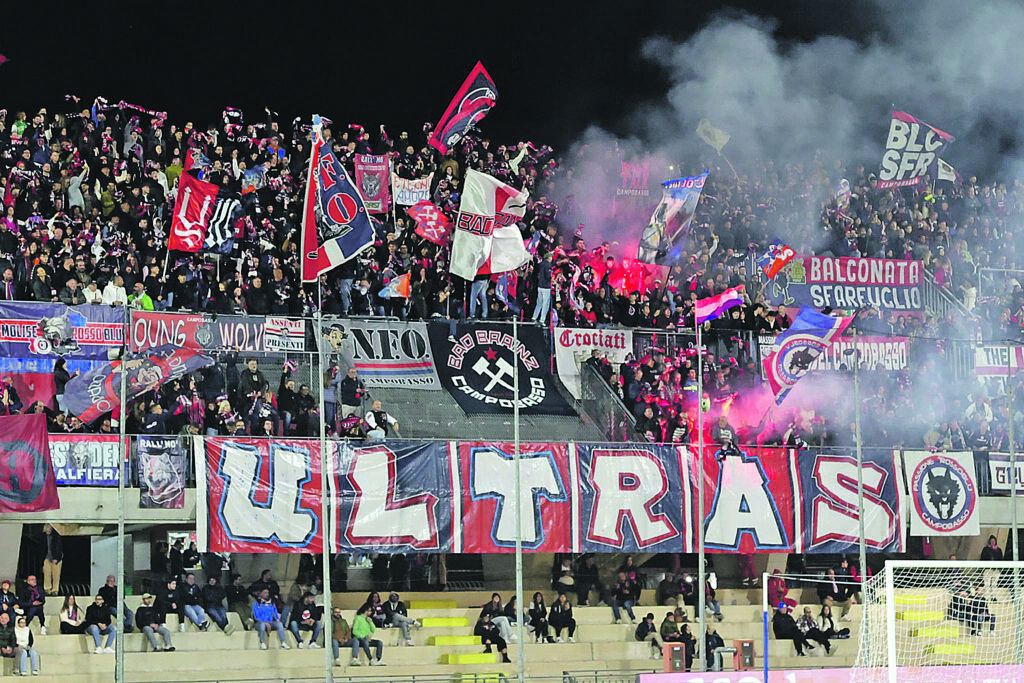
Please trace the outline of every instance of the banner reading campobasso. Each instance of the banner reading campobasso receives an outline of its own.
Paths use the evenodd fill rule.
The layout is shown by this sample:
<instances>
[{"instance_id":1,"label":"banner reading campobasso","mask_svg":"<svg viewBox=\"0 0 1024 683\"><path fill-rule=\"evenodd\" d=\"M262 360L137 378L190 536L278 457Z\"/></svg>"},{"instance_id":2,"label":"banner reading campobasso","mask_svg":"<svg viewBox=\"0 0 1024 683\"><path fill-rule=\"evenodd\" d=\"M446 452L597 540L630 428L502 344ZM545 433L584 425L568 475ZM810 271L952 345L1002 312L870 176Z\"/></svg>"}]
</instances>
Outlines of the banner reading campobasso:
<instances>
[{"instance_id":1,"label":"banner reading campobasso","mask_svg":"<svg viewBox=\"0 0 1024 683\"><path fill-rule=\"evenodd\" d=\"M845 257L798 256L787 265L768 286L766 292L772 305L827 307L838 309L859 309L867 306L886 311L918 311L923 309L922 282L922 263L916 260Z\"/></svg>"}]
</instances>

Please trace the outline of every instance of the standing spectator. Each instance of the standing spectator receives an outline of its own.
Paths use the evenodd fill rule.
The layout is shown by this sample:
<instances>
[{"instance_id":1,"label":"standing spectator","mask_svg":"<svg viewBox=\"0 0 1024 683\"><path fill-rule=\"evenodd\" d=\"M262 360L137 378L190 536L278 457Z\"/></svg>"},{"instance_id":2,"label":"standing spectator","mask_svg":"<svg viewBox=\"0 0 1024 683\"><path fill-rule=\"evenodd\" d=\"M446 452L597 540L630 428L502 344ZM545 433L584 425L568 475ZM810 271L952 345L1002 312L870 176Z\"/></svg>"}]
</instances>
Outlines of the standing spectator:
<instances>
[{"instance_id":1,"label":"standing spectator","mask_svg":"<svg viewBox=\"0 0 1024 683\"><path fill-rule=\"evenodd\" d=\"M371 616L372 610L372 605L364 605L354 619L352 630L352 658L350 665L359 666L358 652L361 647L365 653L371 666L375 665L379 666L383 665L382 656L383 645L381 641L371 638L376 630ZM376 648L376 660L371 655L370 646Z\"/></svg>"},{"instance_id":2,"label":"standing spectator","mask_svg":"<svg viewBox=\"0 0 1024 683\"><path fill-rule=\"evenodd\" d=\"M161 651L156 635L158 634L162 637L164 645L163 651L170 652L175 651L171 639L171 634L164 623L165 615L154 604L154 596L148 592L142 595L142 604L135 613L135 625L149 640L154 652Z\"/></svg>"},{"instance_id":3,"label":"standing spectator","mask_svg":"<svg viewBox=\"0 0 1024 683\"><path fill-rule=\"evenodd\" d=\"M595 559L592 554L586 556L576 573L575 578L575 584L577 595L577 605L586 607L589 603L589 594L591 590L597 590L600 602L606 602L606 596L604 587L600 580L598 568L595 563Z\"/></svg>"},{"instance_id":4,"label":"standing spectator","mask_svg":"<svg viewBox=\"0 0 1024 683\"><path fill-rule=\"evenodd\" d=\"M474 629L474 635L480 637L482 644L485 646L484 653L492 653L492 647L497 647L502 656L502 663L511 663L507 653L507 644L506 640L502 638L496 625L492 622L490 613L482 613Z\"/></svg>"},{"instance_id":5,"label":"standing spectator","mask_svg":"<svg viewBox=\"0 0 1024 683\"><path fill-rule=\"evenodd\" d=\"M817 591L821 604L833 607L837 604L842 605L843 609L840 617L840 621L849 621L848 612L855 601L851 594L850 587L837 578L834 569L829 568L824 581L818 584Z\"/></svg>"},{"instance_id":6,"label":"standing spectator","mask_svg":"<svg viewBox=\"0 0 1024 683\"><path fill-rule=\"evenodd\" d=\"M631 623L636 623L636 619L632 609L634 589L633 581L627 577L625 573L620 571L617 576L617 580L613 589L612 594L613 623L622 623L620 608L624 607L630 619Z\"/></svg>"},{"instance_id":7,"label":"standing spectator","mask_svg":"<svg viewBox=\"0 0 1024 683\"><path fill-rule=\"evenodd\" d=\"M180 581L184 572L183 547L183 541L179 537L170 548L168 553L169 577Z\"/></svg>"},{"instance_id":8,"label":"standing spectator","mask_svg":"<svg viewBox=\"0 0 1024 683\"><path fill-rule=\"evenodd\" d=\"M339 387L339 391L341 400L341 419L343 420L352 415L357 415L361 412L362 398L365 392L365 388L362 382L358 377L357 369L353 367L348 369L346 376L342 379Z\"/></svg>"},{"instance_id":9,"label":"standing spectator","mask_svg":"<svg viewBox=\"0 0 1024 683\"><path fill-rule=\"evenodd\" d=\"M1001 562L1005 556L998 544L998 538L994 535L990 535L987 544L981 552L980 560L984 562ZM985 594L989 596L992 602L996 602L996 597L995 590L998 584L998 580L1000 575L1000 571L995 569L984 569L983 576Z\"/></svg>"},{"instance_id":10,"label":"standing spectator","mask_svg":"<svg viewBox=\"0 0 1024 683\"><path fill-rule=\"evenodd\" d=\"M648 642L652 649L652 659L659 659L662 655L661 646L659 638L658 630L654 623L654 613L648 613L644 619L637 625L634 635L636 641L641 642Z\"/></svg>"},{"instance_id":11,"label":"standing spectator","mask_svg":"<svg viewBox=\"0 0 1024 683\"><path fill-rule=\"evenodd\" d=\"M106 604L102 595L96 595L93 603L86 609L86 633L92 636L95 646L93 654L114 653L113 645L116 638L117 628L111 623L112 611ZM107 636L105 647L101 646L101 639L103 635Z\"/></svg>"},{"instance_id":12,"label":"standing spectator","mask_svg":"<svg viewBox=\"0 0 1024 683\"><path fill-rule=\"evenodd\" d=\"M302 640L300 631L310 631L309 648L314 649L319 647L318 641L323 627L322 621L323 607L314 604L314 596L313 592L306 591L300 600L295 603L290 612L289 629L295 637L299 649L303 649L305 645Z\"/></svg>"},{"instance_id":13,"label":"standing spectator","mask_svg":"<svg viewBox=\"0 0 1024 683\"><path fill-rule=\"evenodd\" d=\"M26 620L29 625L34 617L38 617L41 628L40 632L43 636L47 634L45 623L45 596L42 590L37 584L37 577L33 574L29 574L26 578L19 594L19 605Z\"/></svg>"},{"instance_id":14,"label":"standing spectator","mask_svg":"<svg viewBox=\"0 0 1024 683\"><path fill-rule=\"evenodd\" d=\"M64 402L65 388L67 384L73 377L79 375L78 371L73 375L68 372L66 365L66 361L62 356L55 360L53 373L55 388L55 396L57 405L57 409L61 412L67 412L66 407ZM48 537L53 534L46 529L52 529L51 525L47 524L43 528ZM51 594L47 588L47 594L51 595L56 594L56 590ZM46 576L44 573L44 589L46 582ZM48 555L50 550L48 546Z\"/></svg>"},{"instance_id":15,"label":"standing spectator","mask_svg":"<svg viewBox=\"0 0 1024 683\"><path fill-rule=\"evenodd\" d=\"M536 269L537 281L537 302L534 309L533 318L533 322L538 322L543 325L547 325L547 319L551 304L552 264L552 252L545 253L542 261L538 264Z\"/></svg>"},{"instance_id":16,"label":"standing spectator","mask_svg":"<svg viewBox=\"0 0 1024 683\"><path fill-rule=\"evenodd\" d=\"M538 591L533 596L529 611L529 624L533 627L536 640L537 643L548 642L553 644L554 640L549 633L549 627L547 619L547 609L544 602L543 594Z\"/></svg>"},{"instance_id":17,"label":"standing spectator","mask_svg":"<svg viewBox=\"0 0 1024 683\"><path fill-rule=\"evenodd\" d=\"M60 633L63 635L77 635L84 634L88 625L85 621L85 610L78 607L75 596L69 594L65 596L59 617L60 619Z\"/></svg>"},{"instance_id":18,"label":"standing spectator","mask_svg":"<svg viewBox=\"0 0 1024 683\"><path fill-rule=\"evenodd\" d=\"M576 621L573 617L572 606L568 600L566 593L560 592L550 611L550 624L555 633L557 643L563 642L561 635L562 628L567 629L568 642L575 643L574 635L576 627Z\"/></svg>"},{"instance_id":19,"label":"standing spectator","mask_svg":"<svg viewBox=\"0 0 1024 683\"><path fill-rule=\"evenodd\" d=\"M268 649L266 641L267 631L272 628L278 635L282 649L291 649L286 640L285 630L277 607L268 589L263 589L259 594L252 610L260 643L260 649L264 650Z\"/></svg>"},{"instance_id":20,"label":"standing spectator","mask_svg":"<svg viewBox=\"0 0 1024 683\"><path fill-rule=\"evenodd\" d=\"M397 592L392 591L389 595L389 600L383 604L383 607L386 623L400 628L403 637L407 645L413 645L410 632L410 627L420 628L420 622L408 617L408 612L405 604L400 600Z\"/></svg>"},{"instance_id":21,"label":"standing spectator","mask_svg":"<svg viewBox=\"0 0 1024 683\"><path fill-rule=\"evenodd\" d=\"M814 650L814 646L808 642L798 627L794 619L789 613L789 606L784 602L780 602L772 621L773 631L776 639L780 640L789 639L793 641L798 656L807 656L804 652L804 647Z\"/></svg>"},{"instance_id":22,"label":"standing spectator","mask_svg":"<svg viewBox=\"0 0 1024 683\"><path fill-rule=\"evenodd\" d=\"M340 649L345 648L352 647L352 630L348 623L344 618L340 608L336 607L332 609L332 630L331 634L334 663L336 666L340 665ZM358 649L353 651L357 653Z\"/></svg>"},{"instance_id":23,"label":"standing spectator","mask_svg":"<svg viewBox=\"0 0 1024 683\"><path fill-rule=\"evenodd\" d=\"M28 627L25 616L19 616L16 621L16 625L14 629L15 639L15 656L21 677L29 675L29 663L31 660L31 669L32 675L39 675L39 655L34 646L34 637Z\"/></svg>"},{"instance_id":24,"label":"standing spectator","mask_svg":"<svg viewBox=\"0 0 1024 683\"><path fill-rule=\"evenodd\" d=\"M366 413L364 418L368 426L367 437L367 441L382 441L386 439L390 427L394 429L397 434L399 431L399 424L397 420L384 411L380 400L373 400L372 409Z\"/></svg>"},{"instance_id":25,"label":"standing spectator","mask_svg":"<svg viewBox=\"0 0 1024 683\"><path fill-rule=\"evenodd\" d=\"M705 642L705 648L707 668L710 671L723 671L723 655L729 653L736 653L736 647L726 647L724 640L720 634L718 634L714 624L708 624Z\"/></svg>"}]
</instances>

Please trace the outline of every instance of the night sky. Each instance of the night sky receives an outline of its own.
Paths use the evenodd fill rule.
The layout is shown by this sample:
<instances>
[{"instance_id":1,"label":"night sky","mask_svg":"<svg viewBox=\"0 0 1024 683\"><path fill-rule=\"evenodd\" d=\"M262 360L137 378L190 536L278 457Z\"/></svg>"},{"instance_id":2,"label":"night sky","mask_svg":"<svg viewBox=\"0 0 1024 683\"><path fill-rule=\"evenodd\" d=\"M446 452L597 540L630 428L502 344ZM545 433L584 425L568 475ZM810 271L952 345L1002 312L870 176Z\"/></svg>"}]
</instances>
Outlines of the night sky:
<instances>
[{"instance_id":1,"label":"night sky","mask_svg":"<svg viewBox=\"0 0 1024 683\"><path fill-rule=\"evenodd\" d=\"M475 62L481 59L499 88L499 103L484 123L484 132L504 142L528 138L564 149L591 123L628 136L630 113L663 99L670 85L666 73L640 56L643 40L658 35L683 41L717 14L751 13L779 21L776 35L784 39L811 39L828 25L830 31L855 31L859 17L845 4L824 10L825 3L740 2L723 5L682 2L549 2L543 3L417 3L417 8L395 11L396 3L343 3L301 16L286 3L277 12L255 11L235 2L223 8L208 2L201 14L163 6L158 16L147 9L98 11L93 3L64 4L59 14L27 22L5 21L0 27L0 51L12 61L0 68L0 107L10 110L62 109L64 93L74 93L91 103L96 94L168 112L173 123L192 119L199 126L216 119L225 105L243 108L251 118L263 117L262 106L271 106L285 122L300 114L321 113L342 124L357 122L371 129L388 122L392 136L401 129L418 130L427 119L434 124Z\"/></svg>"}]
</instances>

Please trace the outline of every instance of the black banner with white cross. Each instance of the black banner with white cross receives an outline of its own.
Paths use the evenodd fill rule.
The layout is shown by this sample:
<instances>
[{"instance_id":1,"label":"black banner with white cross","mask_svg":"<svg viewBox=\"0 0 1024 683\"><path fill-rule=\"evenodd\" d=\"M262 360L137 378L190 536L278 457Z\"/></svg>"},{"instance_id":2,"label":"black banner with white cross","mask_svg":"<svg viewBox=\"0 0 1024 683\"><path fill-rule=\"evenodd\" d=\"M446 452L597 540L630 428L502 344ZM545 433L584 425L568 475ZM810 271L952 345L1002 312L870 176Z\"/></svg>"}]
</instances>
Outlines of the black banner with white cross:
<instances>
[{"instance_id":1,"label":"black banner with white cross","mask_svg":"<svg viewBox=\"0 0 1024 683\"><path fill-rule=\"evenodd\" d=\"M517 342L510 323L462 323L457 325L453 336L449 338L449 325L433 322L429 327L429 338L438 376L443 386L467 414L495 413L510 414L514 409L514 371L517 363L519 375L518 400L521 414L568 415L576 414L555 386L551 371L550 357L542 330L534 326L519 326Z\"/></svg>"}]
</instances>

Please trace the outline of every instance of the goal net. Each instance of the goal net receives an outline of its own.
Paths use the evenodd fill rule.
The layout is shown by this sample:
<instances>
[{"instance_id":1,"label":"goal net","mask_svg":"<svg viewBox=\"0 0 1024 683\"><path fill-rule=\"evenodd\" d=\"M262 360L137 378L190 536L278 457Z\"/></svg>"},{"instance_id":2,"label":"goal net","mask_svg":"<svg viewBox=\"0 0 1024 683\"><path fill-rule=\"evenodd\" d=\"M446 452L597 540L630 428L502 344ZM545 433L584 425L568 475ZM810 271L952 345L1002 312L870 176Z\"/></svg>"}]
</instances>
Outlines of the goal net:
<instances>
[{"instance_id":1,"label":"goal net","mask_svg":"<svg viewBox=\"0 0 1024 683\"><path fill-rule=\"evenodd\" d=\"M1024 626L1021 621L1024 610L1024 562L888 561L883 572L867 581L863 594L862 628L858 655L852 677L853 683L938 683L1020 679L1024 669Z\"/></svg>"}]
</instances>

